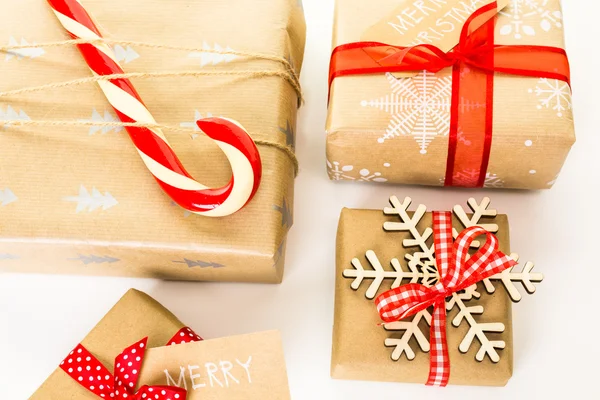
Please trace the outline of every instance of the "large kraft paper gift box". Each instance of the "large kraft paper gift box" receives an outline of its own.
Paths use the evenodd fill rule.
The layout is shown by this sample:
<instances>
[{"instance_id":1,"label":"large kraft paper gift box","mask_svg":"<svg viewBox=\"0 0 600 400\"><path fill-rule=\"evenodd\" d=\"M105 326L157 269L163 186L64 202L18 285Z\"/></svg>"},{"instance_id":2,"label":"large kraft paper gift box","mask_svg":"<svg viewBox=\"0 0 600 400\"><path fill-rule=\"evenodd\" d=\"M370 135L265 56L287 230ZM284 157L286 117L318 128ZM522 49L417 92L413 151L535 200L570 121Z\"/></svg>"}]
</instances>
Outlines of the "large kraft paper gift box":
<instances>
[{"instance_id":1,"label":"large kraft paper gift box","mask_svg":"<svg viewBox=\"0 0 600 400\"><path fill-rule=\"evenodd\" d=\"M168 1L131 0L127 1L86 0L83 4L107 39L199 49L190 51L115 44L114 49L126 72L208 71L209 76L165 77L132 80L158 124L189 129L189 133L164 131L173 148L191 174L206 186L219 187L227 183L232 173L226 158L214 142L196 129L195 120L211 116L232 118L243 124L253 138L280 146L258 145L263 165L262 183L254 199L241 211L229 217L211 218L191 215L170 201L146 169L124 128L107 126L12 126L0 125L0 269L14 271L153 277L181 280L212 280L278 282L282 280L287 232L292 225L295 167L293 158L294 136L299 94L286 77L293 75L281 61L225 53L230 50L244 54L254 53L287 60L299 75L303 59L305 32L304 12L296 0ZM87 84L0 97L0 120L115 122L117 118L96 83ZM3 92L88 77L92 75L74 45L15 50L4 55L0 67ZM8 4L3 13L1 29L9 44L59 42L69 39L45 0L24 0Z\"/></svg>"},{"instance_id":2,"label":"large kraft paper gift box","mask_svg":"<svg viewBox=\"0 0 600 400\"><path fill-rule=\"evenodd\" d=\"M432 214L422 205L414 212L407 210L412 201L408 198L401 202L393 196L390 201L393 209L376 210L345 209L341 212L337 236L335 306L331 368L332 377L339 379L419 383L427 382L430 360L430 335L431 307L408 319L382 325L374 299L390 289L411 283L434 285L439 278L435 256L431 258L433 249L432 226ZM535 292L534 282L540 282L544 276L531 271L534 264L528 263L524 268L505 270L502 284L494 278L477 284L477 289L470 288L446 299L446 309L453 304L447 315L446 330L450 364L450 385L504 386L513 374L512 301L519 301L522 297L515 285L527 281L528 292ZM460 232L467 227L478 226L495 233L499 241L499 251L510 255L508 218L489 209L489 198L479 203L470 198L469 205L474 209L472 214L466 212L457 204L452 221L453 228Z\"/></svg>"},{"instance_id":3,"label":"large kraft paper gift box","mask_svg":"<svg viewBox=\"0 0 600 400\"><path fill-rule=\"evenodd\" d=\"M343 76L336 78L332 83L327 125L327 166L330 179L444 186L449 152L450 108L453 81L452 68L445 68L437 73L425 72ZM560 80L495 73L493 80L493 133L488 168L483 170L479 184L492 188L544 189L552 187L575 140L570 86ZM423 43L439 47L446 53L458 43L458 36L467 17L491 0L452 0L448 1L380 0L337 0L332 47L358 42L377 42L399 46L412 46ZM494 42L499 45L525 45L548 46L564 49L563 19L559 0L544 0L532 2L499 0ZM469 186L479 175L478 169L458 170L453 186ZM458 145L469 146L469 140L462 141L458 130ZM470 106L482 112L481 103L470 102Z\"/></svg>"},{"instance_id":4,"label":"large kraft paper gift box","mask_svg":"<svg viewBox=\"0 0 600 400\"><path fill-rule=\"evenodd\" d=\"M70 354L66 353L64 361L29 399L34 400L57 400L72 399L99 400L103 393L94 393L87 388L98 391L103 384L114 388L114 381L92 373L93 380L77 381L77 373L85 374L88 366L98 362L108 369L102 375L108 376L113 373L115 358L122 353L141 354L140 350L135 351L141 339L147 338L146 350L141 359L141 369L131 373L140 377L127 396L129 398L143 386L177 386L187 391L187 400L206 399L278 399L285 400L290 398L281 338L278 332L257 333L203 341L172 314L156 301L144 293L132 289L126 293ZM106 391L104 398L113 398ZM68 376L70 367L74 376ZM118 378L131 379L126 375ZM186 400L181 395L178 400ZM134 398L147 398L142 395Z\"/></svg>"}]
</instances>

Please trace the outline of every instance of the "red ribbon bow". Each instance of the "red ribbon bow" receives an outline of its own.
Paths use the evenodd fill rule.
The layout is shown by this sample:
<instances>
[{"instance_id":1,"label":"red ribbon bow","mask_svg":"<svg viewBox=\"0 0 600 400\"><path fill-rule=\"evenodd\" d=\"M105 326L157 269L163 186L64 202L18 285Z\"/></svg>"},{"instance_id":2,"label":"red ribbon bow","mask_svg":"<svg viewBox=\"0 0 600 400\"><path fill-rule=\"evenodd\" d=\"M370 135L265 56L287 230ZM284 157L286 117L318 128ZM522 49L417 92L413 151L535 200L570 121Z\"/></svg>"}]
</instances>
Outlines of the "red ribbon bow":
<instances>
[{"instance_id":1,"label":"red ribbon bow","mask_svg":"<svg viewBox=\"0 0 600 400\"><path fill-rule=\"evenodd\" d=\"M544 46L516 45L495 45L495 24L498 6L495 1L477 10L467 19L462 30L459 44L455 49L447 53L432 45L425 44L412 47L398 47L376 42L359 42L342 45L334 49L330 64L329 83L330 87L335 78L344 76L402 72L428 71L436 73L447 67L453 68L449 145L445 182L445 186L483 187L486 178L492 142L494 87L494 74L498 73L560 80L570 84L569 62L565 51L559 48Z\"/></svg>"},{"instance_id":2,"label":"red ribbon bow","mask_svg":"<svg viewBox=\"0 0 600 400\"><path fill-rule=\"evenodd\" d=\"M135 391L143 361L148 338L147 337L127 348L115 358L114 375L110 373L106 367L83 346L79 344L60 365L60 368L81 385L102 399L135 400L184 400L187 394L186 390L178 387L166 386L152 386L144 385L139 390ZM203 339L186 326L180 330L166 345L171 345L199 341Z\"/></svg>"},{"instance_id":3,"label":"red ribbon bow","mask_svg":"<svg viewBox=\"0 0 600 400\"><path fill-rule=\"evenodd\" d=\"M450 364L446 339L446 315L445 298L516 265L515 261L498 250L498 240L496 236L477 226L464 230L453 244L452 214L448 212L433 212L434 242L437 268L440 276L438 283L430 287L417 284L407 284L385 292L376 298L377 308L383 322L390 323L407 318L431 306L434 307L430 329L430 370L427 385L446 386L450 375ZM471 244L479 235L486 235L487 240L474 255L468 257Z\"/></svg>"}]
</instances>

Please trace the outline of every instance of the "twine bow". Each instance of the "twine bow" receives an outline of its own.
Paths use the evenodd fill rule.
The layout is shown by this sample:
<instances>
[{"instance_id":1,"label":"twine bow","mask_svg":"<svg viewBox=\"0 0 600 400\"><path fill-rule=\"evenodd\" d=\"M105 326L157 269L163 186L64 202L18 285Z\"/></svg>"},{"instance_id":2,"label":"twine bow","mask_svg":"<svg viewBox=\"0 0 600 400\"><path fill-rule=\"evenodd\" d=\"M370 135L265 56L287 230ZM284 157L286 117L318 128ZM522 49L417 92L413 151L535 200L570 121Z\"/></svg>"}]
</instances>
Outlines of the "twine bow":
<instances>
[{"instance_id":1,"label":"twine bow","mask_svg":"<svg viewBox=\"0 0 600 400\"><path fill-rule=\"evenodd\" d=\"M446 337L446 315L445 298L516 265L515 261L498 250L498 240L496 236L477 226L463 230L453 244L452 214L448 212L433 212L434 242L437 268L440 277L438 282L430 288L420 284L407 284L385 292L376 298L376 306L382 320L388 324L414 315L430 306L434 307L431 324L430 335L431 348L430 357L430 370L427 385L446 386L450 375L450 365ZM488 240L469 258L469 249L474 240L484 234Z\"/></svg>"},{"instance_id":2,"label":"twine bow","mask_svg":"<svg viewBox=\"0 0 600 400\"><path fill-rule=\"evenodd\" d=\"M61 369L82 386L102 399L129 400L184 400L187 394L186 390L178 387L170 386L151 386L145 385L136 390L136 388L146 349L148 338L144 338L126 349L115 358L114 374L111 374L105 366L81 344L77 345L74 349L60 365ZM180 330L166 345L172 345L203 340L189 328L185 327Z\"/></svg>"}]
</instances>

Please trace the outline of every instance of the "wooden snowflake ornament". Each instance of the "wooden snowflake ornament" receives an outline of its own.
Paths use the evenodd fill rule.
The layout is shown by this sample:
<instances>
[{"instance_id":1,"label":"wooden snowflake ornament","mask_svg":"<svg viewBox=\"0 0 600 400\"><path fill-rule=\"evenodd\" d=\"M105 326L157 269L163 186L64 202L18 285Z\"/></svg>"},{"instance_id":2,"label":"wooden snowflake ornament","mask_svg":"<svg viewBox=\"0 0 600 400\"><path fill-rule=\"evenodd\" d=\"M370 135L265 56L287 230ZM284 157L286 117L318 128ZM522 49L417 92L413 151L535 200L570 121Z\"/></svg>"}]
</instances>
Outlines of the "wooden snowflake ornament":
<instances>
[{"instance_id":1,"label":"wooden snowflake ornament","mask_svg":"<svg viewBox=\"0 0 600 400\"><path fill-rule=\"evenodd\" d=\"M414 250L404 256L406 263L396 258L389 260L390 268L384 268L376 253L370 249L365 255L368 266L356 257L351 262L351 267L342 272L343 277L352 280L350 287L356 290L370 281L365 293L366 298L370 300L375 298L380 289L394 289L409 283L422 285L429 288L435 286L441 278L435 260L434 230L430 227L423 228L421 223L427 211L426 205L419 205L413 213L407 211L412 201L409 197L401 201L395 196L390 198L390 206L384 209L384 215L399 217L397 221L383 223L383 229L387 232L407 232L411 236L401 242L405 249ZM477 283L446 298L445 307L447 311L455 310L458 312L448 324L458 327L466 323L469 328L459 345L459 352L467 353L477 338L480 347L475 356L476 361L482 362L486 356L495 364L501 360L499 351L507 346L504 340L492 338L490 334L501 334L506 330L502 322L480 322L478 317L484 314L484 307L476 302L481 296ZM419 312L409 319L383 324L384 330L397 334L386 339L384 345L393 349L391 356L392 360L399 361L404 353L409 361L416 357L414 344L423 352L430 352L429 332L424 332L421 327L425 324L430 327L432 323L432 313L430 307ZM513 302L521 301L522 296L516 285L521 284L529 294L535 293L535 285L543 280L543 274L533 272L534 264L528 261L523 267L512 267L481 281L481 286L487 293L492 294L500 288L504 289ZM465 229L479 227L491 233L497 233L500 227L493 222L497 215L496 210L489 208L491 199L485 198L479 203L472 198L467 201L471 210L469 214L458 204L453 209L453 215ZM471 255L484 244L475 240L471 245ZM456 240L460 232L453 228L453 235ZM518 254L511 254L510 258L518 262Z\"/></svg>"}]
</instances>

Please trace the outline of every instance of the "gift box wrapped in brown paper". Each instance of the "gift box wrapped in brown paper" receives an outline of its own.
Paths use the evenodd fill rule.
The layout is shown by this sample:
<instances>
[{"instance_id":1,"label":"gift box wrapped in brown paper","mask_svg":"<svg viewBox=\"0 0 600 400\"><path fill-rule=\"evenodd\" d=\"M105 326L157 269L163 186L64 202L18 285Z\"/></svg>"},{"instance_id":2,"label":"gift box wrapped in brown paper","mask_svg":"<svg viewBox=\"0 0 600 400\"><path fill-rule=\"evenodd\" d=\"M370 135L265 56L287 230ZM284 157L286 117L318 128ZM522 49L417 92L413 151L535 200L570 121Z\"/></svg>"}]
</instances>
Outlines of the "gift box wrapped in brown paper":
<instances>
[{"instance_id":1,"label":"gift box wrapped in brown paper","mask_svg":"<svg viewBox=\"0 0 600 400\"><path fill-rule=\"evenodd\" d=\"M426 72L340 76L332 81L327 124L327 167L330 179L442 186L446 183L447 162L449 155L450 108L453 80L452 68L445 68L436 73ZM575 140L570 86L567 82L552 79L496 73L493 78L493 112L491 148L488 168L466 168L456 171L453 186L471 186L463 182L477 181L479 185L491 188L543 189L552 187ZM332 48L356 42L377 42L399 46L412 46L423 43L435 46L446 52L456 45L463 23L475 9L490 4L491 0L464 1L460 0L443 1L377 0L367 2L359 0L339 0L336 6ZM560 0L525 2L500 0L495 25L495 44L517 46L523 45L548 46L564 50L563 23ZM464 102L461 106L482 110L482 102ZM457 135L458 145L470 146L470 141L461 136L460 125ZM543 66L551 71L554 66Z\"/></svg>"},{"instance_id":2,"label":"gift box wrapped in brown paper","mask_svg":"<svg viewBox=\"0 0 600 400\"><path fill-rule=\"evenodd\" d=\"M386 214L379 210L344 209L341 214L337 238L335 306L331 376L340 379L422 383L427 381L430 359L429 327L431 323L431 308L405 320L382 325L373 299L388 290L410 282L431 286L439 279L432 247L432 214L422 205L414 213L408 210L410 199L400 202L395 198L391 199L393 210L386 209ZM504 271L504 281L495 276L446 300L447 316L447 339L450 362L450 384L463 385L504 386L513 374L512 302L522 299L516 284L526 282L529 291L534 292L533 282L541 282L543 275L533 272L533 264L529 263L523 268L517 267ZM477 226L496 232L500 251L509 255L509 228L507 215L498 215L489 208L489 198L479 203L472 199L468 203L473 209L473 214L467 214L460 205L455 207L453 225L457 233L468 227ZM390 224L390 229L384 230L384 224Z\"/></svg>"},{"instance_id":3,"label":"gift box wrapped in brown paper","mask_svg":"<svg viewBox=\"0 0 600 400\"><path fill-rule=\"evenodd\" d=\"M131 289L118 302L81 342L82 346L112 373L116 355L147 336L148 340L136 390L143 385L156 386L178 386L187 390L187 400L206 399L278 399L285 400L290 398L281 338L278 332L257 333L210 340L192 342L189 338L197 336L172 314L147 294ZM61 368L57 369L29 399L34 400L51 400L76 399L97 400L103 398L90 391ZM72 364L77 363L77 351L73 351ZM65 365L69 365L69 358L65 352ZM98 385L102 385L102 377L98 377ZM165 346L169 341L178 344ZM106 381L105 385L112 385L112 382ZM89 365L92 360L86 360Z\"/></svg>"},{"instance_id":4,"label":"gift box wrapped in brown paper","mask_svg":"<svg viewBox=\"0 0 600 400\"><path fill-rule=\"evenodd\" d=\"M196 128L196 119L221 116L238 120L258 143L263 166L262 182L254 199L244 209L229 217L213 218L191 215L170 201L147 170L124 129L109 123L119 121L95 83L50 88L0 97L0 120L21 120L29 125L0 124L0 270L33 272L154 277L179 280L210 280L278 282L282 280L287 233L292 224L295 173L294 134L300 92L294 83L303 62L305 25L302 7L296 0L231 0L224 2L176 0L167 2L139 0L125 2L90 0L83 3L107 39L115 41L114 51L125 72L151 73L208 72L205 76L157 76L132 81L158 123L190 132L164 132L176 153L192 175L206 186L218 187L228 182L232 173L226 157L212 141ZM92 76L74 44L9 50L0 66L3 79L2 91L12 91ZM1 28L10 45L57 42L69 39L45 0L24 0L5 6ZM47 125L51 121L106 122L108 126Z\"/></svg>"}]
</instances>

